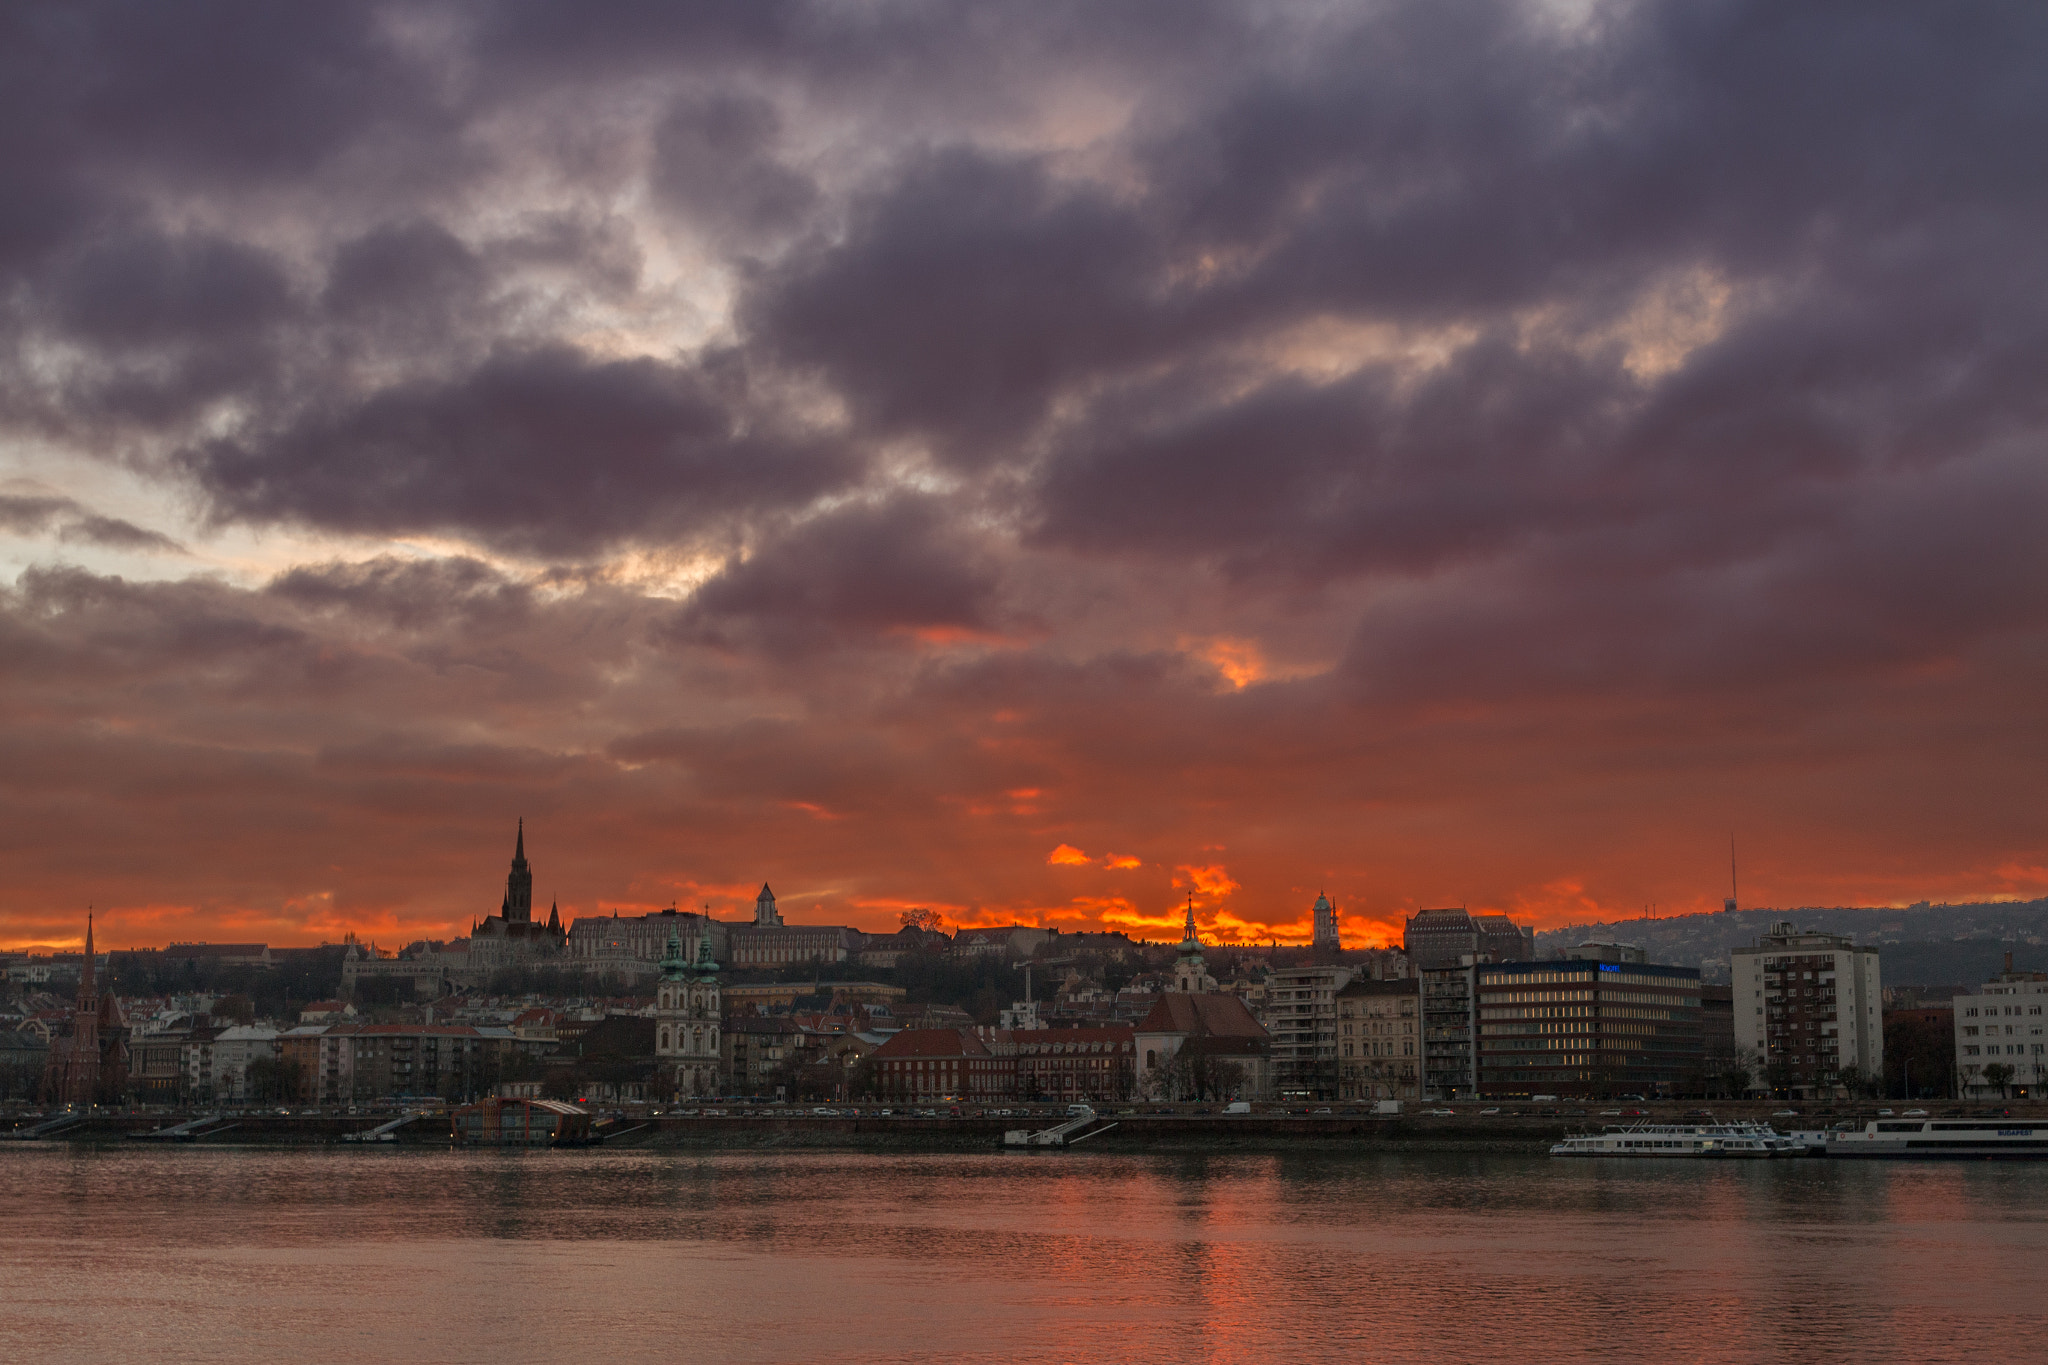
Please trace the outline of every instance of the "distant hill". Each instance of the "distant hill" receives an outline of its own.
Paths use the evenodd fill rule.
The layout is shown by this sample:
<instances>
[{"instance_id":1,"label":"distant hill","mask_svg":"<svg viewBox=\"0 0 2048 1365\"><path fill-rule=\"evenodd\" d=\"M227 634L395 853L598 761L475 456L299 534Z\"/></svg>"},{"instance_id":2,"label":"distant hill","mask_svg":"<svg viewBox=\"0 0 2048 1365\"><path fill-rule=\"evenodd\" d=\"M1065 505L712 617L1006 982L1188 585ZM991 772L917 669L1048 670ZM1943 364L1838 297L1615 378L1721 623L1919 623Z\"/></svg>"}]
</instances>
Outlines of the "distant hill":
<instances>
[{"instance_id":1,"label":"distant hill","mask_svg":"<svg viewBox=\"0 0 2048 1365\"><path fill-rule=\"evenodd\" d=\"M1857 943L1879 945L1884 985L1975 985L2002 968L2004 951L2012 950L2016 969L2048 971L2048 898L2031 901L1933 905L1925 902L1906 908L1825 907L1773 908L1571 925L1537 934L1539 953L1557 952L1588 939L1613 940L1643 946L1651 961L1700 968L1706 981L1729 981L1731 949L1746 945L1780 921L1790 920L1797 928L1852 935Z\"/></svg>"}]
</instances>

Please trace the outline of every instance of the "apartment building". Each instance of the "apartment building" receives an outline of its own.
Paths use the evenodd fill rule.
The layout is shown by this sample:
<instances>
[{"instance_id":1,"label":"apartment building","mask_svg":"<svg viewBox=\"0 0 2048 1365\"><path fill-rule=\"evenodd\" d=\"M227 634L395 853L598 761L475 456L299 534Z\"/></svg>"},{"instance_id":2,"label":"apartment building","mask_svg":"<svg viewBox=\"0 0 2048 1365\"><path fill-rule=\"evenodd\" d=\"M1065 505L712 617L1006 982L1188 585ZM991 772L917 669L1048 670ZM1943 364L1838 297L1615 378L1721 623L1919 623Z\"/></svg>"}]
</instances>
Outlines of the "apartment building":
<instances>
[{"instance_id":1,"label":"apartment building","mask_svg":"<svg viewBox=\"0 0 2048 1365\"><path fill-rule=\"evenodd\" d=\"M1956 996L1953 1001L1956 1077L1964 1098L2006 1097L2024 1098L2038 1095L2048 1083L2048 1003L2048 974L2013 972L2009 953L2004 971L1972 994Z\"/></svg>"},{"instance_id":2,"label":"apartment building","mask_svg":"<svg viewBox=\"0 0 2048 1365\"><path fill-rule=\"evenodd\" d=\"M1354 980L1355 969L1344 965L1315 965L1273 969L1267 977L1264 1024L1270 1035L1275 1092L1280 1100L1335 1099L1339 1093L1339 1063L1336 995Z\"/></svg>"},{"instance_id":3,"label":"apartment building","mask_svg":"<svg viewBox=\"0 0 2048 1365\"><path fill-rule=\"evenodd\" d=\"M1420 1099L1421 1053L1421 994L1417 979L1383 981L1353 980L1335 993L1338 1055L1338 1096L1342 1100Z\"/></svg>"},{"instance_id":4,"label":"apartment building","mask_svg":"<svg viewBox=\"0 0 2048 1365\"><path fill-rule=\"evenodd\" d=\"M1882 1003L1878 951L1874 946L1857 946L1849 936L1795 929L1791 921L1782 921L1754 944L1731 952L1737 1049L1759 1062L1770 1087L1804 1098L1832 1094L1847 1068L1866 1078L1883 1075Z\"/></svg>"},{"instance_id":5,"label":"apartment building","mask_svg":"<svg viewBox=\"0 0 2048 1365\"><path fill-rule=\"evenodd\" d=\"M1470 1097L1477 1092L1477 960L1468 954L1460 962L1425 966L1418 970L1422 1031L1422 1076L1423 1098L1445 1100Z\"/></svg>"}]
</instances>

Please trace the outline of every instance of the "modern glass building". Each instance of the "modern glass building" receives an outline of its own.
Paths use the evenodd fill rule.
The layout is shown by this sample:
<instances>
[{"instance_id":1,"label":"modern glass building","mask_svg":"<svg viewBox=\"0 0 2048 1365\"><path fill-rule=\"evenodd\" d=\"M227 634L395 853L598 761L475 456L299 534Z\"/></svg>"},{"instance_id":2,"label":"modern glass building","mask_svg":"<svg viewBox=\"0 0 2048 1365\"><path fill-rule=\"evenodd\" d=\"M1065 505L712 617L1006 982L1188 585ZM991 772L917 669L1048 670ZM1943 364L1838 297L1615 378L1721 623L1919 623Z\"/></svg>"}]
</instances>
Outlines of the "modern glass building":
<instances>
[{"instance_id":1,"label":"modern glass building","mask_svg":"<svg viewBox=\"0 0 2048 1365\"><path fill-rule=\"evenodd\" d=\"M1698 969L1630 962L1557 960L1484 964L1477 967L1478 1089L1488 1096L1657 1094L1671 1092L1698 1074L1702 1066L1701 981Z\"/></svg>"}]
</instances>

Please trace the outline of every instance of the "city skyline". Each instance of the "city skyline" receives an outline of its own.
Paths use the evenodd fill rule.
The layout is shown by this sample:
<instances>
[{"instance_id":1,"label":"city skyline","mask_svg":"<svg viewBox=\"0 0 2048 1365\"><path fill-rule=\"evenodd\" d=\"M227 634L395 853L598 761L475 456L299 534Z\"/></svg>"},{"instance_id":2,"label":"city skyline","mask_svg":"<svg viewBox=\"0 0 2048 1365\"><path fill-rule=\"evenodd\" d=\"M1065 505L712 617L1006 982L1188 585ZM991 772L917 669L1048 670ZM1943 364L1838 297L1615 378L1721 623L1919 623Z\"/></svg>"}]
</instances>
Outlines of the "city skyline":
<instances>
[{"instance_id":1,"label":"city skyline","mask_svg":"<svg viewBox=\"0 0 2048 1365\"><path fill-rule=\"evenodd\" d=\"M1036 7L998 14L900 4L556 8L454 0L417 6L16 9L0 20L0 301L0 943L67 943L89 902L133 941L451 937L483 908L513 820L538 830L539 895L585 912L740 902L771 878L797 920L885 928L902 911L1172 936L1186 896L1226 936L1305 935L1315 895L1334 897L1353 942L1386 941L1402 912L1457 903L1551 925L1717 906L1735 834L1746 902L1791 906L2030 898L2048 892L2048 842L2035 809L2048 678L2048 467L2039 399L2039 20L2023 12L1799 14L1759 4Z\"/></svg>"}]
</instances>

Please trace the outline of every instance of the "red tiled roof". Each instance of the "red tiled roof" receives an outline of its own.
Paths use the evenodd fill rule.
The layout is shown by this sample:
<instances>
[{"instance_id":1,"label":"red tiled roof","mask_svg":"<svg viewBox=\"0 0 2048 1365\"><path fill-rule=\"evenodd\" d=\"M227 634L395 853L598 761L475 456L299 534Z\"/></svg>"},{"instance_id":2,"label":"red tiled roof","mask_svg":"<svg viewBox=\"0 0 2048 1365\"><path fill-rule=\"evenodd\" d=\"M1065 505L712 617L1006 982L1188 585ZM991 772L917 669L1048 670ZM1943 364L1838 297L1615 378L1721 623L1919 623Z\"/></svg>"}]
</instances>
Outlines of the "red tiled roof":
<instances>
[{"instance_id":1,"label":"red tiled roof","mask_svg":"<svg viewBox=\"0 0 2048 1365\"><path fill-rule=\"evenodd\" d=\"M1264 1039L1268 1034L1237 996L1218 993L1169 993L1161 996L1138 1026L1138 1032L1183 1032L1193 1037L1229 1037Z\"/></svg>"},{"instance_id":2,"label":"red tiled roof","mask_svg":"<svg viewBox=\"0 0 2048 1365\"><path fill-rule=\"evenodd\" d=\"M962 1030L942 1029L912 1029L898 1032L869 1056L878 1060L913 1058L984 1056L991 1055L988 1048L974 1034Z\"/></svg>"}]
</instances>

